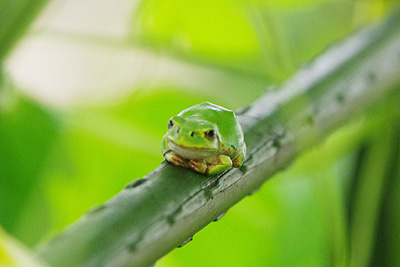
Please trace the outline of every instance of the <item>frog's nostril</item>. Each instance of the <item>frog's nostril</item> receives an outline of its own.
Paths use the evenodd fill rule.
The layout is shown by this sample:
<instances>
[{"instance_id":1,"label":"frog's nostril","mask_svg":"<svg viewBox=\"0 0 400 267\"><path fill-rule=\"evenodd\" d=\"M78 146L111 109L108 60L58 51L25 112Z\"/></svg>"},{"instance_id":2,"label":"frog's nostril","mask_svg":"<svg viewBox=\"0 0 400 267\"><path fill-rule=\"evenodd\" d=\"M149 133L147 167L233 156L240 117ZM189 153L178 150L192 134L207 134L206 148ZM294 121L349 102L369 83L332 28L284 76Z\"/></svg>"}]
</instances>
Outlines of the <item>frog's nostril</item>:
<instances>
[{"instance_id":1,"label":"frog's nostril","mask_svg":"<svg viewBox=\"0 0 400 267\"><path fill-rule=\"evenodd\" d=\"M191 132L190 136L193 137L194 136L194 132Z\"/></svg>"},{"instance_id":2,"label":"frog's nostril","mask_svg":"<svg viewBox=\"0 0 400 267\"><path fill-rule=\"evenodd\" d=\"M177 131L175 132L179 133L180 129L181 128L177 127Z\"/></svg>"}]
</instances>

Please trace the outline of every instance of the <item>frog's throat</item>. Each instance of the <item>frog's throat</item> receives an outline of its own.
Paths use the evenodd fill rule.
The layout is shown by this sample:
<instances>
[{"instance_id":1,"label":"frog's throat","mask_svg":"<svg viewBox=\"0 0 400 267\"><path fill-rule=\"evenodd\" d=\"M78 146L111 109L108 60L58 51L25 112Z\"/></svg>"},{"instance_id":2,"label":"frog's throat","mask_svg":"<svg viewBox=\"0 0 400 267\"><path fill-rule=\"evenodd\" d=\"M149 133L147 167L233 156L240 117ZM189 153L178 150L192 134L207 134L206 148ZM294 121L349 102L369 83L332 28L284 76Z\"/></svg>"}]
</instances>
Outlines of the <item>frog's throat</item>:
<instances>
[{"instance_id":1,"label":"frog's throat","mask_svg":"<svg viewBox=\"0 0 400 267\"><path fill-rule=\"evenodd\" d=\"M178 144L170 140L168 140L168 147L173 151L178 154L187 159L209 159L209 158L217 155L217 149L213 148L203 148L189 147L181 145Z\"/></svg>"}]
</instances>

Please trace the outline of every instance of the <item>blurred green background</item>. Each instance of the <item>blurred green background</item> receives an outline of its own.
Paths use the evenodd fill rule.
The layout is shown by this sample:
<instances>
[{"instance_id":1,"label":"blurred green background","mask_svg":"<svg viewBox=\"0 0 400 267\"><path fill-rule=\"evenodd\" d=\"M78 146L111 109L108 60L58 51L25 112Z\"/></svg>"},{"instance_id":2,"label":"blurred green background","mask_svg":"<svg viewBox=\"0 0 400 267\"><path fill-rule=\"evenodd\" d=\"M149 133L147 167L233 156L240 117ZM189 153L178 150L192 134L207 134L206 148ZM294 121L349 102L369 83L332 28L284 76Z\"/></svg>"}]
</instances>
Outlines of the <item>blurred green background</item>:
<instances>
[{"instance_id":1,"label":"blurred green background","mask_svg":"<svg viewBox=\"0 0 400 267\"><path fill-rule=\"evenodd\" d=\"M397 5L397 1L371 0L264 0L207 0L199 1L165 0L122 1L100 0L12 1L0 0L0 226L28 247L34 248L79 218L85 211L117 194L127 183L148 173L162 162L161 139L166 131L168 119L185 108L206 100L234 110L255 100L273 84L279 84L332 44L364 26L380 22ZM398 108L395 101L354 120L331 136L327 141L298 158L290 168L278 174L258 191L235 206L219 221L211 224L194 236L194 241L162 258L155 266L400 266L400 241L399 126Z\"/></svg>"}]
</instances>

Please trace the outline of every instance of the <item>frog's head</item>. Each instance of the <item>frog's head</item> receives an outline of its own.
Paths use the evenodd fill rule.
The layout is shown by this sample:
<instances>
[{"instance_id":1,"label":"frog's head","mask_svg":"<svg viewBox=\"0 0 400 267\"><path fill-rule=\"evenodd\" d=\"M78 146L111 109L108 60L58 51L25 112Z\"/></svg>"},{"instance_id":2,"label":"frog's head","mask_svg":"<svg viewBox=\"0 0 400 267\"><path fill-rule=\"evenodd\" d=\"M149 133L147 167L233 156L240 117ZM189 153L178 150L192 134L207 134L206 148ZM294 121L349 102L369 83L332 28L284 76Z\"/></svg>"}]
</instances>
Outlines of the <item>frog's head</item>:
<instances>
[{"instance_id":1,"label":"frog's head","mask_svg":"<svg viewBox=\"0 0 400 267\"><path fill-rule=\"evenodd\" d=\"M184 156L187 158L192 158L196 156L204 157L215 154L219 147L218 131L213 124L194 115L189 117L184 118L180 116L175 116L170 119L168 123L168 131L166 135L171 149Z\"/></svg>"}]
</instances>

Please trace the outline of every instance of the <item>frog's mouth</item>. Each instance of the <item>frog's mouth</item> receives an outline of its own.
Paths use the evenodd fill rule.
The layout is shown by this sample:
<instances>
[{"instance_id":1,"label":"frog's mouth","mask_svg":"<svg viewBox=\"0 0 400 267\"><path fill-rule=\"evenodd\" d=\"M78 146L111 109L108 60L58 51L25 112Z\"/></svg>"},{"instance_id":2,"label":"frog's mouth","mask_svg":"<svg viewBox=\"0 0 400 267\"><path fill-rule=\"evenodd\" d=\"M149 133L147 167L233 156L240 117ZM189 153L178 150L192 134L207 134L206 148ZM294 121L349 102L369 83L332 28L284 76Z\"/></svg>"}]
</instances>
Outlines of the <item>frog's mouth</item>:
<instances>
[{"instance_id":1,"label":"frog's mouth","mask_svg":"<svg viewBox=\"0 0 400 267\"><path fill-rule=\"evenodd\" d=\"M168 140L168 147L173 151L185 158L188 159L207 159L213 156L216 156L217 149L213 148L207 148L189 147L178 144L173 141L169 139Z\"/></svg>"}]
</instances>

